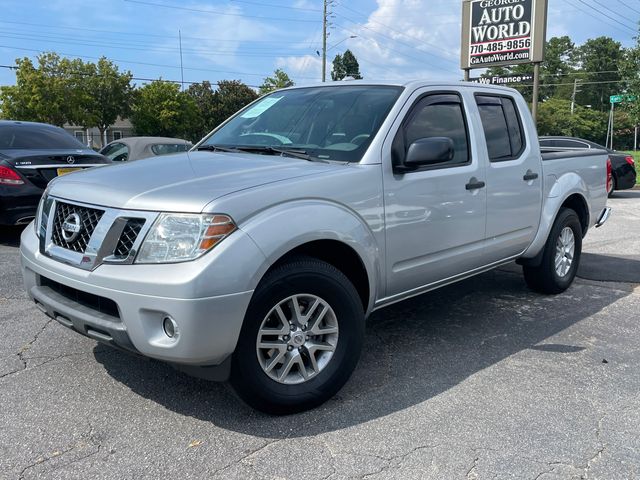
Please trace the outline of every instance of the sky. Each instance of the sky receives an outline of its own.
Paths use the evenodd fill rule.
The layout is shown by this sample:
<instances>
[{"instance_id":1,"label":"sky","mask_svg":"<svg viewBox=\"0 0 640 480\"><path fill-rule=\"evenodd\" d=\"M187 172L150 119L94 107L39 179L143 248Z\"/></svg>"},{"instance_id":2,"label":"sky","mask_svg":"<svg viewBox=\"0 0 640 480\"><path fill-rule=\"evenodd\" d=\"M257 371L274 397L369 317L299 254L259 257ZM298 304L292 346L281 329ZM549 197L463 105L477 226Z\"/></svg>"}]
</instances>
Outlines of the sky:
<instances>
[{"instance_id":1,"label":"sky","mask_svg":"<svg viewBox=\"0 0 640 480\"><path fill-rule=\"evenodd\" d=\"M182 59L184 82L216 81L238 79L255 88L277 68L283 68L297 84L309 84L321 80L322 16L322 0L21 0L3 0L0 18L0 66L15 65L15 58L34 57L41 51L54 51L64 56L95 60L104 55L133 74L137 84L145 83L147 79L181 80L179 34L182 38ZM328 45L328 73L333 57L348 48L357 56L363 78L374 80L459 80L462 74L459 68L461 0L332 0ZM626 46L631 46L640 15L640 0L549 0L548 38L567 34L577 43L603 35L612 37ZM15 84L15 72L7 68L0 68L0 85Z\"/></svg>"}]
</instances>

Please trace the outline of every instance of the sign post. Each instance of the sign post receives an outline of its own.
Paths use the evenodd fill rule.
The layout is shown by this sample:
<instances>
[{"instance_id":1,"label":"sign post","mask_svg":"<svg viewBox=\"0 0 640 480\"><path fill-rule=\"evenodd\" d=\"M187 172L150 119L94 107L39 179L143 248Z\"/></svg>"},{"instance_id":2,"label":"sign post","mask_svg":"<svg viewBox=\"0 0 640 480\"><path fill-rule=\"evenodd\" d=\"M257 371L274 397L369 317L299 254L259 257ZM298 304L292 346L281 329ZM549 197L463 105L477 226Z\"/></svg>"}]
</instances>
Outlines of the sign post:
<instances>
[{"instance_id":1,"label":"sign post","mask_svg":"<svg viewBox=\"0 0 640 480\"><path fill-rule=\"evenodd\" d=\"M544 59L544 52L546 33L548 0L463 0L462 29L461 68L466 71L473 69L529 63L534 63L534 86L532 112L535 118L537 108L540 64Z\"/></svg>"}]
</instances>

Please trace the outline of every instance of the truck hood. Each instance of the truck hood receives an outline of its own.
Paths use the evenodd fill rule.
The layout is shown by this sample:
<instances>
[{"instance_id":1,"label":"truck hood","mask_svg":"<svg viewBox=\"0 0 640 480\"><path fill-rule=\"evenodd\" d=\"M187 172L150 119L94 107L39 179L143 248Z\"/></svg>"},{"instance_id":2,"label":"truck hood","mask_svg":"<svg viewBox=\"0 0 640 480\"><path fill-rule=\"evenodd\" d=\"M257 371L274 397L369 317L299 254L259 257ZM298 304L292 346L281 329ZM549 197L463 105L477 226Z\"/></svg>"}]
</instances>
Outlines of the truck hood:
<instances>
[{"instance_id":1,"label":"truck hood","mask_svg":"<svg viewBox=\"0 0 640 480\"><path fill-rule=\"evenodd\" d=\"M157 211L200 213L207 204L225 195L270 183L317 174L337 169L340 165L314 162L286 157L238 153L189 152L182 154L148 158L134 162L95 168L62 176L51 183L50 194L68 200L114 208Z\"/></svg>"}]
</instances>

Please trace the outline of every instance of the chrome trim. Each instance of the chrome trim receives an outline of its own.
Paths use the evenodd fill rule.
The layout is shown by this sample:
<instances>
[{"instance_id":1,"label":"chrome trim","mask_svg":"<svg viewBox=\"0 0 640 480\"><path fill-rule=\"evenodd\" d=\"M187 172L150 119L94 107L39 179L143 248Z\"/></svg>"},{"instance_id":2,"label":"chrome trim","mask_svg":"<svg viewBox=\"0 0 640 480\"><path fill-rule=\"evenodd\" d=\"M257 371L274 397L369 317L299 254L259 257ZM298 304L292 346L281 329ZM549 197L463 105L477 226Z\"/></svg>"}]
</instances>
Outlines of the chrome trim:
<instances>
[{"instance_id":1,"label":"chrome trim","mask_svg":"<svg viewBox=\"0 0 640 480\"><path fill-rule=\"evenodd\" d=\"M610 217L612 213L612 211L611 207L606 207L602 212L595 226L596 228L600 228L602 226L607 222Z\"/></svg>"},{"instance_id":2,"label":"chrome trim","mask_svg":"<svg viewBox=\"0 0 640 480\"><path fill-rule=\"evenodd\" d=\"M84 270L93 270L103 264L132 264L143 240L160 213L154 212L116 209L57 198L49 196L46 200L49 204L42 209L47 213L47 223L44 236L40 236L40 251L48 257ZM95 228L84 253L77 252L55 245L52 240L53 222L58 201L59 202L82 207L104 210L104 213ZM145 220L145 224L140 231L127 258L116 258L113 254L123 230L129 218L141 218Z\"/></svg>"},{"instance_id":3,"label":"chrome trim","mask_svg":"<svg viewBox=\"0 0 640 480\"><path fill-rule=\"evenodd\" d=\"M78 168L78 169L95 167L106 166L110 164L74 164L71 166L67 163L63 164L58 164L36 165L18 165L14 167L17 169L28 169L33 170L42 169L63 168L67 169L68 168Z\"/></svg>"}]
</instances>

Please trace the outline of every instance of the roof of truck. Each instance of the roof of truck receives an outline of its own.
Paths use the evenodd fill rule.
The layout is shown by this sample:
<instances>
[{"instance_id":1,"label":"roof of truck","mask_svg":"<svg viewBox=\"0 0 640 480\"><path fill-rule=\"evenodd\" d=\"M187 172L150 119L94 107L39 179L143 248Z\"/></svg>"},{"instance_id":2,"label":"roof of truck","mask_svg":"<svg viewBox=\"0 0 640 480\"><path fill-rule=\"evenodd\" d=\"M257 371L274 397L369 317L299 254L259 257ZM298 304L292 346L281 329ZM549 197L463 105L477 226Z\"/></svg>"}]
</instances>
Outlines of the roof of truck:
<instances>
[{"instance_id":1,"label":"roof of truck","mask_svg":"<svg viewBox=\"0 0 640 480\"><path fill-rule=\"evenodd\" d=\"M414 80L409 80L404 82L382 81L360 80L345 80L339 81L320 82L298 86L289 87L281 90L316 87L336 87L354 85L389 86L404 87L410 89L425 87L456 87L463 86L473 88L491 89L492 90L514 92L515 90L511 88L499 85L491 85L451 80L434 81Z\"/></svg>"}]
</instances>

